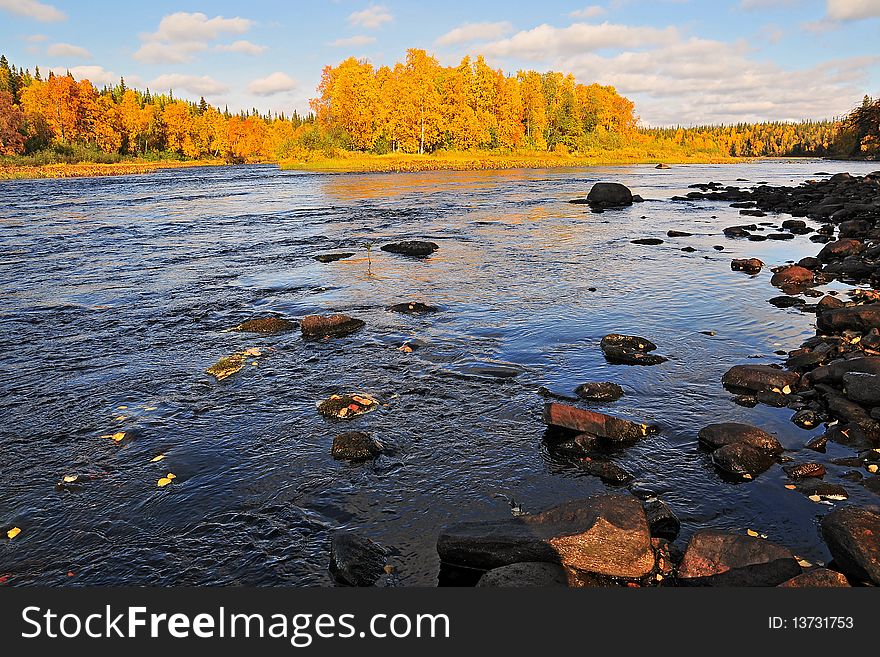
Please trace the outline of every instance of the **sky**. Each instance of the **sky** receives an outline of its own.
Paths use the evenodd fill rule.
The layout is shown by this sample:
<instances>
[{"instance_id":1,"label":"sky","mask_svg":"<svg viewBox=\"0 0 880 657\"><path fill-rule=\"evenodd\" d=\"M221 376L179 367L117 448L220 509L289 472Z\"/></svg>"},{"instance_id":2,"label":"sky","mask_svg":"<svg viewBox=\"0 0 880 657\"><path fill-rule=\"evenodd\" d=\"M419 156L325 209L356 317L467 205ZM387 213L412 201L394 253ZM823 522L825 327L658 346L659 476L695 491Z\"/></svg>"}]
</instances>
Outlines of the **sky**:
<instances>
[{"instance_id":1,"label":"sky","mask_svg":"<svg viewBox=\"0 0 880 657\"><path fill-rule=\"evenodd\" d=\"M483 54L491 65L510 74L526 69L572 72L579 82L609 84L635 102L643 126L658 126L833 118L849 111L865 95L880 96L880 0L589 0L585 3L553 0L424 1L370 0L217 1L163 0L136 2L96 0L0 0L0 52L18 66L71 73L101 86L125 77L127 85L159 91L173 90L176 97L206 100L232 111L253 108L276 112L307 111L324 67L354 56L380 66L404 60L407 48L423 48L434 54L443 65L456 65L464 55Z\"/></svg>"}]
</instances>

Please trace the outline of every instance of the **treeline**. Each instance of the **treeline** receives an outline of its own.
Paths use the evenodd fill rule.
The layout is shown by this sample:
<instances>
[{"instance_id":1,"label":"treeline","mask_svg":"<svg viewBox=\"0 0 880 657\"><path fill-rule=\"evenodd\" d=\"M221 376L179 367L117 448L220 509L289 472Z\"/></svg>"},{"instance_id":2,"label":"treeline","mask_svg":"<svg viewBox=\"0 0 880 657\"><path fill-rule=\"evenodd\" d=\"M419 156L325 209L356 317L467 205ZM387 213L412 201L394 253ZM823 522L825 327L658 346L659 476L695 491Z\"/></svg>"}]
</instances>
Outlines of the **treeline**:
<instances>
[{"instance_id":1,"label":"treeline","mask_svg":"<svg viewBox=\"0 0 880 657\"><path fill-rule=\"evenodd\" d=\"M855 108L843 121L838 141L838 147L843 157L868 157L873 158L880 157L880 98L876 99L865 96L861 105Z\"/></svg>"},{"instance_id":2,"label":"treeline","mask_svg":"<svg viewBox=\"0 0 880 657\"><path fill-rule=\"evenodd\" d=\"M513 77L491 68L480 55L473 61L467 56L456 67L444 67L424 50L410 49L405 62L376 69L369 62L350 58L334 67L325 67L312 108L322 129L349 151L424 153L440 149L457 151L507 149L522 149L576 152L592 146L596 136L606 133L630 135L637 124L633 103L608 86L578 84L572 75L555 72L522 71Z\"/></svg>"},{"instance_id":3,"label":"treeline","mask_svg":"<svg viewBox=\"0 0 880 657\"><path fill-rule=\"evenodd\" d=\"M224 158L230 161L249 161L286 157L299 147L314 141L314 116L301 117L295 112L290 116L260 114L256 109L235 114L213 107L202 98L197 103L173 98L173 93L153 94L127 88L123 79L115 86L96 89L89 80L75 80L71 74L42 76L38 67L34 73L9 65L5 56L0 56L0 155L26 155L54 149L61 153L71 151L86 157L90 152L138 157L151 156L197 158Z\"/></svg>"}]
</instances>

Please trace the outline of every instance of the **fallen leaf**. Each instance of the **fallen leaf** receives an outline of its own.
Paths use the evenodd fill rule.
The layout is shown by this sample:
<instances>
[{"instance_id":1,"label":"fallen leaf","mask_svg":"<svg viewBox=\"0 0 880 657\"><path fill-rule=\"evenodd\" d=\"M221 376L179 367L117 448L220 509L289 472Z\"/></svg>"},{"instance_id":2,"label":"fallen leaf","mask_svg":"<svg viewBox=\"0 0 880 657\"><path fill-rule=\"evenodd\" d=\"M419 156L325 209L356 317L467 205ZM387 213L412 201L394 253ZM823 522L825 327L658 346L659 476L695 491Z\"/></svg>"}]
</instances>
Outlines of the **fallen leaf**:
<instances>
[{"instance_id":1,"label":"fallen leaf","mask_svg":"<svg viewBox=\"0 0 880 657\"><path fill-rule=\"evenodd\" d=\"M245 363L245 357L241 354L234 354L230 356L222 358L212 366L206 370L206 373L215 377L217 381L221 381L240 371L243 367Z\"/></svg>"},{"instance_id":2,"label":"fallen leaf","mask_svg":"<svg viewBox=\"0 0 880 657\"><path fill-rule=\"evenodd\" d=\"M247 356L258 357L262 355L262 351L258 348L249 348L242 352L242 355Z\"/></svg>"},{"instance_id":3,"label":"fallen leaf","mask_svg":"<svg viewBox=\"0 0 880 657\"><path fill-rule=\"evenodd\" d=\"M384 568L384 572L389 575L393 574L394 570L394 567L390 565L385 565Z\"/></svg>"},{"instance_id":4,"label":"fallen leaf","mask_svg":"<svg viewBox=\"0 0 880 657\"><path fill-rule=\"evenodd\" d=\"M758 537L759 535L759 533L753 530L749 529L747 531L748 536L753 537Z\"/></svg>"},{"instance_id":5,"label":"fallen leaf","mask_svg":"<svg viewBox=\"0 0 880 657\"><path fill-rule=\"evenodd\" d=\"M797 488L797 486L792 484L789 484L785 485L785 488L791 490L796 490Z\"/></svg>"},{"instance_id":6,"label":"fallen leaf","mask_svg":"<svg viewBox=\"0 0 880 657\"><path fill-rule=\"evenodd\" d=\"M114 440L116 442L120 442L125 438L126 434L125 432L118 432L113 434L106 434L101 436L101 438L106 438Z\"/></svg>"},{"instance_id":7,"label":"fallen leaf","mask_svg":"<svg viewBox=\"0 0 880 657\"><path fill-rule=\"evenodd\" d=\"M76 482L78 479L78 475L67 475L63 477L63 482L68 484Z\"/></svg>"},{"instance_id":8,"label":"fallen leaf","mask_svg":"<svg viewBox=\"0 0 880 657\"><path fill-rule=\"evenodd\" d=\"M13 539L20 534L22 530L18 527L14 527L7 531L7 536L10 540Z\"/></svg>"},{"instance_id":9,"label":"fallen leaf","mask_svg":"<svg viewBox=\"0 0 880 657\"><path fill-rule=\"evenodd\" d=\"M158 410L158 407L154 406L148 406L143 409L148 412Z\"/></svg>"},{"instance_id":10,"label":"fallen leaf","mask_svg":"<svg viewBox=\"0 0 880 657\"><path fill-rule=\"evenodd\" d=\"M400 351L404 353L411 353L414 351L413 350L410 346L405 344L399 348L399 352Z\"/></svg>"},{"instance_id":11,"label":"fallen leaf","mask_svg":"<svg viewBox=\"0 0 880 657\"><path fill-rule=\"evenodd\" d=\"M753 479L753 477L752 475L747 473L743 475L743 479L749 480Z\"/></svg>"},{"instance_id":12,"label":"fallen leaf","mask_svg":"<svg viewBox=\"0 0 880 657\"><path fill-rule=\"evenodd\" d=\"M791 394L792 390L791 390L790 386L786 385L782 388L782 392L784 395L788 395Z\"/></svg>"},{"instance_id":13,"label":"fallen leaf","mask_svg":"<svg viewBox=\"0 0 880 657\"><path fill-rule=\"evenodd\" d=\"M173 480L177 478L173 473L168 473L166 476L167 479Z\"/></svg>"},{"instance_id":14,"label":"fallen leaf","mask_svg":"<svg viewBox=\"0 0 880 657\"><path fill-rule=\"evenodd\" d=\"M163 460L166 458L165 454L160 454L151 459L150 463L155 463Z\"/></svg>"},{"instance_id":15,"label":"fallen leaf","mask_svg":"<svg viewBox=\"0 0 880 657\"><path fill-rule=\"evenodd\" d=\"M867 468L868 472L873 473L877 473L880 468L877 464L872 464L867 466Z\"/></svg>"},{"instance_id":16,"label":"fallen leaf","mask_svg":"<svg viewBox=\"0 0 880 657\"><path fill-rule=\"evenodd\" d=\"M68 571L67 574L68 577L74 577L75 575L76 574L72 571Z\"/></svg>"},{"instance_id":17,"label":"fallen leaf","mask_svg":"<svg viewBox=\"0 0 880 657\"><path fill-rule=\"evenodd\" d=\"M808 568L812 567L812 563L804 559L799 559L798 562L799 565L804 568Z\"/></svg>"},{"instance_id":18,"label":"fallen leaf","mask_svg":"<svg viewBox=\"0 0 880 657\"><path fill-rule=\"evenodd\" d=\"M157 482L157 486L159 487L163 487L169 485L172 481L173 480L167 477L162 477L164 478L160 478Z\"/></svg>"},{"instance_id":19,"label":"fallen leaf","mask_svg":"<svg viewBox=\"0 0 880 657\"><path fill-rule=\"evenodd\" d=\"M122 405L117 407L117 410L127 410L128 408L128 406Z\"/></svg>"},{"instance_id":20,"label":"fallen leaf","mask_svg":"<svg viewBox=\"0 0 880 657\"><path fill-rule=\"evenodd\" d=\"M126 416L122 415L121 415L114 418L114 421L118 422L122 422L126 420L127 418Z\"/></svg>"},{"instance_id":21,"label":"fallen leaf","mask_svg":"<svg viewBox=\"0 0 880 657\"><path fill-rule=\"evenodd\" d=\"M814 502L820 503L822 498L818 495L811 495L807 498Z\"/></svg>"}]
</instances>

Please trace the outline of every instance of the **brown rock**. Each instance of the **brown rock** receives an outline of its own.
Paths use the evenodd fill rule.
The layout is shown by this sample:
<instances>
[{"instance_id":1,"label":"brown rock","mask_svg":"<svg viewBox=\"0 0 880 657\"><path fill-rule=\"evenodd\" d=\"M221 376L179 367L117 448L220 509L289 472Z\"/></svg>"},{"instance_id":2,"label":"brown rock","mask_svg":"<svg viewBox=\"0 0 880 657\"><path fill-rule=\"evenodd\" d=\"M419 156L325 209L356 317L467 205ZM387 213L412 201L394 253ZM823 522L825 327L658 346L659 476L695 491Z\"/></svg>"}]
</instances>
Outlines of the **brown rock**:
<instances>
[{"instance_id":1,"label":"brown rock","mask_svg":"<svg viewBox=\"0 0 880 657\"><path fill-rule=\"evenodd\" d=\"M258 318L247 321L235 327L235 331L259 333L264 334L273 334L282 332L293 331L296 327L296 323L292 321L276 317L269 317L265 318Z\"/></svg>"},{"instance_id":2,"label":"brown rock","mask_svg":"<svg viewBox=\"0 0 880 657\"><path fill-rule=\"evenodd\" d=\"M826 515L820 523L822 535L838 567L853 580L868 581L880 586L880 513L851 506L847 506L833 511Z\"/></svg>"},{"instance_id":3,"label":"brown rock","mask_svg":"<svg viewBox=\"0 0 880 657\"><path fill-rule=\"evenodd\" d=\"M710 448L715 449L731 444L744 443L752 447L775 455L782 453L783 447L774 436L754 426L738 423L729 422L709 425L701 430L698 435L700 442Z\"/></svg>"},{"instance_id":4,"label":"brown rock","mask_svg":"<svg viewBox=\"0 0 880 657\"><path fill-rule=\"evenodd\" d=\"M814 478L822 478L826 473L824 465L817 463L810 462L808 463L800 463L785 465L783 469L789 478L793 479Z\"/></svg>"},{"instance_id":5,"label":"brown rock","mask_svg":"<svg viewBox=\"0 0 880 657\"><path fill-rule=\"evenodd\" d=\"M779 585L780 587L793 588L823 588L846 587L850 586L845 576L840 573L824 568L813 568Z\"/></svg>"},{"instance_id":6,"label":"brown rock","mask_svg":"<svg viewBox=\"0 0 880 657\"><path fill-rule=\"evenodd\" d=\"M792 265L784 268L776 272L771 279L771 284L776 287L781 287L793 285L807 286L812 284L814 280L814 273L807 269L796 265Z\"/></svg>"},{"instance_id":7,"label":"brown rock","mask_svg":"<svg viewBox=\"0 0 880 657\"><path fill-rule=\"evenodd\" d=\"M586 433L614 441L635 441L645 437L651 432L649 425L637 423L627 420L554 402L549 402L544 405L543 420L548 425L558 427L581 433Z\"/></svg>"},{"instance_id":8,"label":"brown rock","mask_svg":"<svg viewBox=\"0 0 880 657\"><path fill-rule=\"evenodd\" d=\"M717 531L702 531L695 534L690 541L678 571L679 582L691 585L726 586L775 586L787 581L801 573L801 569L791 552L785 548L765 540L748 536Z\"/></svg>"},{"instance_id":9,"label":"brown rock","mask_svg":"<svg viewBox=\"0 0 880 657\"><path fill-rule=\"evenodd\" d=\"M746 479L751 479L762 473L771 467L775 461L773 455L765 451L756 449L745 443L733 443L722 447L714 451L711 456L712 462L717 468L730 475Z\"/></svg>"},{"instance_id":10,"label":"brown rock","mask_svg":"<svg viewBox=\"0 0 880 657\"><path fill-rule=\"evenodd\" d=\"M874 328L880 328L880 304L863 305L839 308L824 311L818 315L817 324L818 329L823 332L840 332L847 329L851 329L863 333L867 332Z\"/></svg>"},{"instance_id":11,"label":"brown rock","mask_svg":"<svg viewBox=\"0 0 880 657\"><path fill-rule=\"evenodd\" d=\"M317 338L326 337L341 337L355 332L366 325L362 320L339 314L329 316L323 316L313 315L305 317L301 323L301 329L304 336Z\"/></svg>"},{"instance_id":12,"label":"brown rock","mask_svg":"<svg viewBox=\"0 0 880 657\"><path fill-rule=\"evenodd\" d=\"M734 259L731 263L731 269L734 271L742 271L751 274L759 274L765 264L760 260L756 258L751 258L749 259Z\"/></svg>"},{"instance_id":13,"label":"brown rock","mask_svg":"<svg viewBox=\"0 0 880 657\"><path fill-rule=\"evenodd\" d=\"M841 259L853 255L857 255L865 250L865 245L861 242L855 239L843 238L826 244L817 256L819 260L826 262L837 259Z\"/></svg>"},{"instance_id":14,"label":"brown rock","mask_svg":"<svg viewBox=\"0 0 880 657\"><path fill-rule=\"evenodd\" d=\"M729 370L722 376L722 384L727 388L751 390L757 392L780 392L784 394L788 394L797 389L801 377L797 373L787 371L768 365L736 365Z\"/></svg>"}]
</instances>

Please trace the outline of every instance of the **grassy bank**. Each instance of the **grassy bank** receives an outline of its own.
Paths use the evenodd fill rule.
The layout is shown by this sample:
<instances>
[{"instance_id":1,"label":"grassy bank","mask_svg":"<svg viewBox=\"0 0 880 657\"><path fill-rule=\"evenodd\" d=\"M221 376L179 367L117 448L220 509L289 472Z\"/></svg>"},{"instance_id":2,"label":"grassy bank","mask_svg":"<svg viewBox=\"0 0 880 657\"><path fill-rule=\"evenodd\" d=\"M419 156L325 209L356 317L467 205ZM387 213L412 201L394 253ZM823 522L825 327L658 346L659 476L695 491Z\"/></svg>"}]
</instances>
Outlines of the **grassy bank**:
<instances>
[{"instance_id":1,"label":"grassy bank","mask_svg":"<svg viewBox=\"0 0 880 657\"><path fill-rule=\"evenodd\" d=\"M125 161L105 163L95 162L37 164L25 164L0 161L0 180L89 177L129 175L152 173L158 169L218 165L225 164L224 160L163 161L126 160Z\"/></svg>"},{"instance_id":2,"label":"grassy bank","mask_svg":"<svg viewBox=\"0 0 880 657\"><path fill-rule=\"evenodd\" d=\"M636 150L621 149L578 155L571 155L540 152L505 154L485 153L439 153L428 155L414 155L398 154L376 155L357 153L343 153L330 157L316 156L303 160L285 161L280 164L282 170L347 173L360 172L404 172L453 170L457 171L571 167L636 164L682 164L733 163L741 160L727 156L702 153L654 155Z\"/></svg>"}]
</instances>

